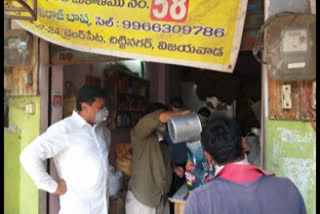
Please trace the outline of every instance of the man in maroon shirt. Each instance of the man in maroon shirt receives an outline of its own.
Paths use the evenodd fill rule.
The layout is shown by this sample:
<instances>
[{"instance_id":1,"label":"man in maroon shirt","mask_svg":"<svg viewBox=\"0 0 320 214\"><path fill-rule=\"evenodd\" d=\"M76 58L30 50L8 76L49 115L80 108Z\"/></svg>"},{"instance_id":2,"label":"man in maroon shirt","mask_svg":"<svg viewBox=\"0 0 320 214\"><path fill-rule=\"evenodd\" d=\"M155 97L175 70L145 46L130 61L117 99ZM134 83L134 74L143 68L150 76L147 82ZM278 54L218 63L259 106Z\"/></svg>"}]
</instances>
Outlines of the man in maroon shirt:
<instances>
[{"instance_id":1,"label":"man in maroon shirt","mask_svg":"<svg viewBox=\"0 0 320 214\"><path fill-rule=\"evenodd\" d=\"M194 190L188 198L184 210L184 214L281 214L305 214L306 212L304 201L297 187L288 178L280 178L266 172L248 163L244 148L245 144L244 140L241 136L240 129L234 120L222 117L220 117L210 121L202 133L201 138L208 162L214 166L216 170L214 178L208 183Z\"/></svg>"}]
</instances>

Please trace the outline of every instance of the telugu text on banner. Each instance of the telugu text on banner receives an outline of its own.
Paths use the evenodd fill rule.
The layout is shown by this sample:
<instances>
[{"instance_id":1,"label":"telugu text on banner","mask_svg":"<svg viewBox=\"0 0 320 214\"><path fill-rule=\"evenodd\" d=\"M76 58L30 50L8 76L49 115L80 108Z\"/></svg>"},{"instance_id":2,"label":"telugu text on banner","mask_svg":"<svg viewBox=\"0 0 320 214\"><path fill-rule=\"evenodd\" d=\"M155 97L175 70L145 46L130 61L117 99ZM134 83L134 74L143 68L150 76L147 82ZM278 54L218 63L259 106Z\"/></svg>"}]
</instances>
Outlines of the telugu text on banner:
<instances>
[{"instance_id":1,"label":"telugu text on banner","mask_svg":"<svg viewBox=\"0 0 320 214\"><path fill-rule=\"evenodd\" d=\"M228 72L233 72L239 51L247 5L247 0L129 0L38 0L37 21L19 21L20 26L41 38L58 45L81 51L127 58L133 58L148 61L181 65ZM28 4L32 6L32 0L27 0Z\"/></svg>"}]
</instances>

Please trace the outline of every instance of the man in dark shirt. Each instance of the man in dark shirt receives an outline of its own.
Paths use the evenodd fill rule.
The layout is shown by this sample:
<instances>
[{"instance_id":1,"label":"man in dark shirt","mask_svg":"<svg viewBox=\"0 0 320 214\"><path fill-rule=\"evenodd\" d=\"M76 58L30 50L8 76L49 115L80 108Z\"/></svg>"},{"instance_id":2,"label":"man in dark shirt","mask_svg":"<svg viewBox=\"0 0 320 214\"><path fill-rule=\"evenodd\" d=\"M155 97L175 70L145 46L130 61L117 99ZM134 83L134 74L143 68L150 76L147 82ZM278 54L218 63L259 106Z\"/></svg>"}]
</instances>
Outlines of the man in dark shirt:
<instances>
[{"instance_id":1,"label":"man in dark shirt","mask_svg":"<svg viewBox=\"0 0 320 214\"><path fill-rule=\"evenodd\" d=\"M254 214L305 214L306 212L304 201L299 191L292 181L287 178L280 178L270 174L248 163L245 152L243 148L245 144L244 138L241 137L240 130L235 121L236 120L220 117L210 121L204 130L201 135L206 157L209 163L213 165L216 169L215 177L208 183L194 190L188 198L184 210L184 214L233 214L237 213Z\"/></svg>"}]
</instances>

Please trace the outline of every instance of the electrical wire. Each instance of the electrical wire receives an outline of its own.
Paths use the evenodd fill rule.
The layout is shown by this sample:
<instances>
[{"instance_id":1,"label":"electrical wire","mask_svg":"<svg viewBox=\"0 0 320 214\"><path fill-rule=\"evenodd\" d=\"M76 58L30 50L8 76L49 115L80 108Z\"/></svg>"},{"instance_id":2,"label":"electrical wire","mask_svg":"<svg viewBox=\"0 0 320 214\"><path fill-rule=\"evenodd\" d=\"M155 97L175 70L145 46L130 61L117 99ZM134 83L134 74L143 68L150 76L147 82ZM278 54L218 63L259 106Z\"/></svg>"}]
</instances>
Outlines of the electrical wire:
<instances>
[{"instance_id":1,"label":"electrical wire","mask_svg":"<svg viewBox=\"0 0 320 214\"><path fill-rule=\"evenodd\" d=\"M309 90L311 86L312 81L309 81L307 84L305 92L306 94L306 101L309 115L312 126L315 132L316 132L316 125L314 124L314 120L310 104L310 101Z\"/></svg>"}]
</instances>

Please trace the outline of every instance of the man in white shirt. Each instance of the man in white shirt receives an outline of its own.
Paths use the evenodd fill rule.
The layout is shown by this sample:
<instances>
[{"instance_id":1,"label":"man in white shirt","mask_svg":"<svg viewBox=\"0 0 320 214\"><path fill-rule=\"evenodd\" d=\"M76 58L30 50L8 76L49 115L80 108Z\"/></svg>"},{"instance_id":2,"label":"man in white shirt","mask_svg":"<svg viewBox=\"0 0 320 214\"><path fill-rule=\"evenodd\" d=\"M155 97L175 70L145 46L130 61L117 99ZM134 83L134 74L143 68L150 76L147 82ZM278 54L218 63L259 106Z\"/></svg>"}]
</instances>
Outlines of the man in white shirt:
<instances>
[{"instance_id":1,"label":"man in white shirt","mask_svg":"<svg viewBox=\"0 0 320 214\"><path fill-rule=\"evenodd\" d=\"M84 86L79 91L77 98L77 111L74 111L72 115L52 125L25 148L20 155L20 161L26 171L39 189L58 195L60 199L60 207L59 214L108 214L108 167L109 169L108 157L111 139L109 131L103 122L108 117L108 110L106 107L105 92L100 88L93 86ZM59 178L56 182L47 172L43 165L43 161L49 158L53 158Z\"/></svg>"}]
</instances>

